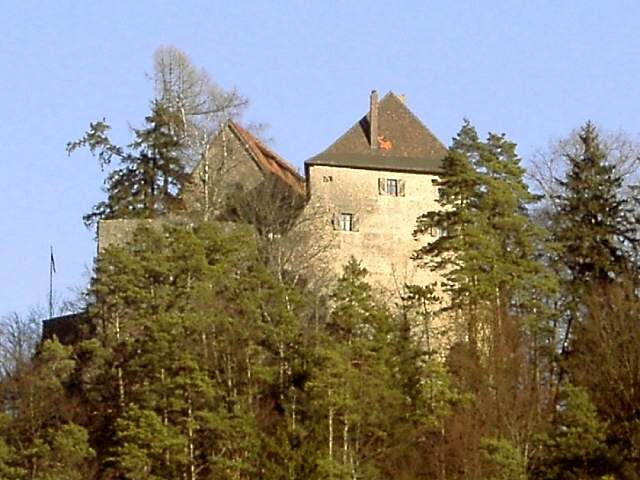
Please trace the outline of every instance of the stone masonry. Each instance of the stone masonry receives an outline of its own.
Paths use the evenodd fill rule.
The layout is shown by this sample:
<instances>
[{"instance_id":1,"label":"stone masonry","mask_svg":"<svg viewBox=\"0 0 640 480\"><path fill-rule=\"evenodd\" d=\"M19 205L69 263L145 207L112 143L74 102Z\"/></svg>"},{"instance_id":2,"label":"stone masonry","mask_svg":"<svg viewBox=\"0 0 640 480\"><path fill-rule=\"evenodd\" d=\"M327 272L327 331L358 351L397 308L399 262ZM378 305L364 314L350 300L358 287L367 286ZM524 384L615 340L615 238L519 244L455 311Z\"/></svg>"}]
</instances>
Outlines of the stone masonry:
<instances>
[{"instance_id":1,"label":"stone masonry","mask_svg":"<svg viewBox=\"0 0 640 480\"><path fill-rule=\"evenodd\" d=\"M325 257L332 266L336 275L353 255L368 270L370 283L382 288L390 296L397 296L405 283L418 284L430 283L433 279L432 274L426 269L417 268L416 263L410 257L420 244L411 237L417 217L429 209L436 209L437 188L433 183L436 175L382 170L362 170L318 165L309 169L308 183L311 193L307 208L315 217L324 220L316 222L319 238L330 239ZM403 182L404 187L401 195L392 195L379 189L380 183L390 181ZM341 215L351 215L351 230L341 223Z\"/></svg>"},{"instance_id":2,"label":"stone masonry","mask_svg":"<svg viewBox=\"0 0 640 480\"><path fill-rule=\"evenodd\" d=\"M425 284L437 281L432 272L417 266L411 257L420 244L439 234L434 231L416 241L412 235L418 215L439 208L437 203L438 189L436 181L441 171L441 162L446 154L446 147L407 109L403 98L390 92L380 102L375 91L371 95L369 112L326 150L305 162L308 202L305 213L316 219L315 225L318 239L328 242L324 261L333 268L335 275L339 274L344 264L353 256L369 271L369 281L390 298L397 297L405 284Z\"/></svg>"},{"instance_id":3,"label":"stone masonry","mask_svg":"<svg viewBox=\"0 0 640 480\"><path fill-rule=\"evenodd\" d=\"M391 92L379 100L375 90L370 97L369 111L344 134L324 151L304 162L306 178L302 178L293 167L243 128L231 121L225 123L211 145L205 161L197 165L183 191L185 211L176 218L216 218L228 192L254 189L264 180L274 178L284 186L307 200L299 227L307 230L303 236L309 244L308 250L321 251L313 260L337 277L350 257L356 257L369 272L369 281L389 298L397 297L405 284L426 284L437 280L429 270L418 268L411 256L420 244L412 235L418 215L438 208L436 179L441 172L441 163L447 149L407 107L403 98ZM109 245L126 241L140 221L109 220L99 223L99 251ZM439 232L429 232L434 238ZM419 242L429 241L428 236ZM308 247L296 245L303 250Z\"/></svg>"}]
</instances>

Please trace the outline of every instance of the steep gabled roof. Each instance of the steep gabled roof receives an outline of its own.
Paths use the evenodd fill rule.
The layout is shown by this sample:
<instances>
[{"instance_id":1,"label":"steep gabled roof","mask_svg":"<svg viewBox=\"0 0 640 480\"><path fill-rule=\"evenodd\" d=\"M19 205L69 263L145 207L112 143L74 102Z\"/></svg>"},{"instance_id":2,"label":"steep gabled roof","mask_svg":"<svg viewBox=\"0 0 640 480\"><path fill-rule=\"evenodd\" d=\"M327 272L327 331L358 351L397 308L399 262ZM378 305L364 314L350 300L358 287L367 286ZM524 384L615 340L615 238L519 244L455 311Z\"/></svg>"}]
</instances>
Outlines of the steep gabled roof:
<instances>
[{"instance_id":1,"label":"steep gabled roof","mask_svg":"<svg viewBox=\"0 0 640 480\"><path fill-rule=\"evenodd\" d=\"M232 132L238 136L252 156L260 169L264 173L269 173L275 175L300 194L305 194L305 180L297 171L293 166L262 143L259 139L231 120L226 123Z\"/></svg>"},{"instance_id":2,"label":"steep gabled roof","mask_svg":"<svg viewBox=\"0 0 640 480\"><path fill-rule=\"evenodd\" d=\"M412 112L408 109L403 100L392 92L388 92L378 103L378 138L370 139L370 127L369 113L364 116L350 129L323 152L305 162L305 166L322 165L356 168L437 173L441 171L441 162L446 154L446 148ZM371 141L377 142L377 148L371 149Z\"/></svg>"}]
</instances>

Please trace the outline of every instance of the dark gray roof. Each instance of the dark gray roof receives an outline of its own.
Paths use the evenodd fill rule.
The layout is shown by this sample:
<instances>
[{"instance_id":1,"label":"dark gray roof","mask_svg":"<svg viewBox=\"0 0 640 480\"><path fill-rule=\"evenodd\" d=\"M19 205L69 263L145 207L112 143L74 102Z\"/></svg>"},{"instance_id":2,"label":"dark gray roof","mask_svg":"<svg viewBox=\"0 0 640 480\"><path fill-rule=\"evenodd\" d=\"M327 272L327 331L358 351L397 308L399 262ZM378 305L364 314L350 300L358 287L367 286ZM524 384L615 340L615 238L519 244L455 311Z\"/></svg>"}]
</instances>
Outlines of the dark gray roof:
<instances>
[{"instance_id":1,"label":"dark gray roof","mask_svg":"<svg viewBox=\"0 0 640 480\"><path fill-rule=\"evenodd\" d=\"M378 107L378 134L390 145L388 149L381 148L371 149L369 134L370 130L368 114L363 117L350 129L323 152L305 161L305 166L324 165L340 167L433 173L441 172L441 162L447 152L446 148L406 106L403 100L390 91L380 101Z\"/></svg>"},{"instance_id":2,"label":"dark gray roof","mask_svg":"<svg viewBox=\"0 0 640 480\"><path fill-rule=\"evenodd\" d=\"M442 171L440 159L420 157L395 157L386 155L366 154L350 154L348 153L340 154L323 153L309 159L305 163L310 166L317 165L321 165L364 169L377 170L400 171L422 173L439 173Z\"/></svg>"}]
</instances>

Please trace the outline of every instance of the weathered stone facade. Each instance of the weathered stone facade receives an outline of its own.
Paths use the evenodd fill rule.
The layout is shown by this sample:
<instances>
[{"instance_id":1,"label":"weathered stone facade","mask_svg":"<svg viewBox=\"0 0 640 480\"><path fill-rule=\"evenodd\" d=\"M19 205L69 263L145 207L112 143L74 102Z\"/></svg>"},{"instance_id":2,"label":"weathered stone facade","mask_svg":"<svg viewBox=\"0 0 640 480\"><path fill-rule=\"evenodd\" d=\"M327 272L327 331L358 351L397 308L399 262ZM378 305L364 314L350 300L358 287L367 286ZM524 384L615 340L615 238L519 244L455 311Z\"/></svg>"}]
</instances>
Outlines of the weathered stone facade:
<instances>
[{"instance_id":1,"label":"weathered stone facade","mask_svg":"<svg viewBox=\"0 0 640 480\"><path fill-rule=\"evenodd\" d=\"M112 245L120 245L130 240L135 230L142 225L152 225L156 221L149 219L113 219L111 220L103 220L99 222L98 229L98 253Z\"/></svg>"},{"instance_id":2,"label":"weathered stone facade","mask_svg":"<svg viewBox=\"0 0 640 480\"><path fill-rule=\"evenodd\" d=\"M430 271L418 267L411 257L422 241L429 241L428 235L417 241L412 237L417 217L425 212L439 208L437 201L438 188L435 182L441 172L441 162L446 153L445 147L406 106L403 98L390 92L379 102L376 92L372 92L368 113L323 152L305 162L306 179L302 178L295 169L248 132L233 122L226 122L210 146L206 161L197 165L183 191L185 210L182 220L190 218L218 218L228 193L239 191L257 193L252 197L256 209L268 207L278 210L281 206L259 188L273 181L302 199L306 192L307 202L303 212L284 248L306 253L295 255L299 263L316 263L318 268L336 278L351 257L358 259L369 272L369 281L389 298L397 298L405 284L428 284L437 280ZM99 228L99 249L126 241L141 221L121 220L102 221ZM181 221L179 217L162 221ZM280 231L270 233L280 236Z\"/></svg>"},{"instance_id":3,"label":"weathered stone facade","mask_svg":"<svg viewBox=\"0 0 640 480\"><path fill-rule=\"evenodd\" d=\"M437 188L433 182L437 177L432 174L425 174L379 170L366 170L318 165L308 168L308 182L310 197L307 209L317 219L318 237L328 239L328 247L325 257L332 266L335 273L339 274L344 264L353 256L368 270L371 283L385 290L389 295L396 296L406 283L423 284L433 281L433 276L428 270L417 267L411 256L418 246L412 235L418 216L426 211L436 209ZM395 181L404 186L397 196L379 187L388 181ZM349 226L340 224L340 218L342 214L352 215L352 230L342 229Z\"/></svg>"},{"instance_id":4,"label":"weathered stone facade","mask_svg":"<svg viewBox=\"0 0 640 480\"><path fill-rule=\"evenodd\" d=\"M379 103L375 90L371 95L369 112L341 137L320 154L308 160L305 165L308 194L307 215L315 219L317 235L329 245L323 260L337 275L351 256L356 257L369 272L369 281L389 298L397 298L406 284L431 284L438 280L430 270L421 268L410 258L421 242L429 241L429 236L414 240L413 233L418 215L440 208L437 202L438 190L436 180L441 172L441 164L447 149L407 108L402 97L389 93ZM433 239L439 232L430 232Z\"/></svg>"},{"instance_id":5,"label":"weathered stone facade","mask_svg":"<svg viewBox=\"0 0 640 480\"><path fill-rule=\"evenodd\" d=\"M161 225L167 222L175 224L188 222L191 220L216 219L225 221L224 210L229 207L228 200L232 194L270 195L277 200L283 195L276 197L279 189L283 188L302 203L306 190L304 180L294 168L246 130L232 121L227 121L210 144L205 160L196 165L182 191L182 210L160 219L112 219L100 221L98 228L98 253L110 245L123 243L130 239L136 228L142 224Z\"/></svg>"}]
</instances>

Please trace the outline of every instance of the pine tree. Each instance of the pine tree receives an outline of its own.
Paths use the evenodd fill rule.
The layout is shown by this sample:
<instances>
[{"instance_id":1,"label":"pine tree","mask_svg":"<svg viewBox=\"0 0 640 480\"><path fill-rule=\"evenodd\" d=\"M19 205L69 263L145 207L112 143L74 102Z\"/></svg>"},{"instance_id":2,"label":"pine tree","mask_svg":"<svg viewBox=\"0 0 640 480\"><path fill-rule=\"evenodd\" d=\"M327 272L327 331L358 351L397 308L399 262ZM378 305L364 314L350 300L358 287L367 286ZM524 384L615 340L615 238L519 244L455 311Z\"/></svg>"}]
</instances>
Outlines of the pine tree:
<instances>
[{"instance_id":1,"label":"pine tree","mask_svg":"<svg viewBox=\"0 0 640 480\"><path fill-rule=\"evenodd\" d=\"M176 134L176 124L179 120L176 113L169 110L160 102L154 102L151 107L151 113L145 120L145 128L133 130L135 139L126 147L114 145L107 135L111 127L104 120L90 124L89 130L78 140L67 143L67 150L69 154L80 148L86 147L98 158L101 168L110 166L115 159L120 164L109 173L105 181L105 190L108 198L94 206L92 211L84 216L85 225L92 225L101 219L124 218L151 218L161 214L165 214L176 207L180 190L187 177L181 151L184 147Z\"/></svg>"},{"instance_id":2,"label":"pine tree","mask_svg":"<svg viewBox=\"0 0 640 480\"><path fill-rule=\"evenodd\" d=\"M491 316L496 322L507 313L530 314L542 310L544 294L554 289L554 280L540 259L545 243L546 232L532 222L526 207L535 200L523 180L524 172L515 151L515 145L502 135L490 134L486 142L481 142L474 128L466 121L444 159L442 178L437 182L440 189L439 210L425 213L418 218L414 235L419 238L435 228L441 235L415 252L414 258L424 266L439 274L443 281L445 298L435 300L443 302L450 313L465 317L467 322L462 335L473 345L477 345L482 335L491 340L490 325L480 323L483 316Z\"/></svg>"},{"instance_id":3,"label":"pine tree","mask_svg":"<svg viewBox=\"0 0 640 480\"><path fill-rule=\"evenodd\" d=\"M135 477L146 473L162 478L182 476L190 480L198 478L257 478L276 449L271 442L275 432L283 432L293 440L278 445L278 454L289 462L271 473L306 469L294 437L304 432L301 401L303 385L295 378L305 373L300 334L305 302L294 287L281 283L262 265L253 234L239 225L225 231L218 225L207 223L194 227L139 228L128 245L110 247L100 256L90 292L94 302L89 312L97 337L75 348L84 359L77 374L88 411L100 412L100 421L90 424L93 438L100 438L99 460L102 466ZM157 438L157 444L147 440Z\"/></svg>"},{"instance_id":4,"label":"pine tree","mask_svg":"<svg viewBox=\"0 0 640 480\"><path fill-rule=\"evenodd\" d=\"M603 479L607 470L605 437L606 433L605 425L600 420L587 392L583 389L570 385L566 385L561 396L557 415L551 427L550 432L540 437L540 454L532 470L534 478L549 480L562 480Z\"/></svg>"},{"instance_id":5,"label":"pine tree","mask_svg":"<svg viewBox=\"0 0 640 480\"><path fill-rule=\"evenodd\" d=\"M424 245L415 252L414 258L424 263L426 267L438 272L447 272L444 290L451 309L468 310L472 308L473 275L470 270L474 268L469 259L465 262L456 256L447 254L451 252L470 252L471 246L475 239L474 228L474 212L477 208L477 194L480 187L480 179L474 167L479 141L476 129L466 120L443 161L443 174L437 183L439 194L438 203L442 208L424 213L417 220L414 236L420 237L431 231L440 233L435 240ZM474 337L475 332L468 332Z\"/></svg>"},{"instance_id":6,"label":"pine tree","mask_svg":"<svg viewBox=\"0 0 640 480\"><path fill-rule=\"evenodd\" d=\"M67 391L75 365L70 349L55 341L45 341L29 368L24 368L2 384L3 414L0 429L0 473L8 477L33 480L43 478L54 480L68 479L79 480L92 474L95 453L90 444L87 430L76 422L80 416L74 408L74 402L68 398Z\"/></svg>"},{"instance_id":7,"label":"pine tree","mask_svg":"<svg viewBox=\"0 0 640 480\"><path fill-rule=\"evenodd\" d=\"M442 235L416 252L415 258L441 277L445 297L435 300L445 304L444 313L448 321L458 325L458 343L449 351L449 363L455 387L467 400L455 406L451 417L445 424L443 440L451 468L463 471L468 478L487 478L505 471L523 473L533 433L542 425L546 391L550 388L541 380L550 377L552 354L548 347L553 343L552 316L547 307L548 298L556 289L556 278L543 261L548 233L530 219L528 208L535 200L523 179L524 175L514 144L503 135L489 134L485 141L481 141L473 127L466 121L443 162L443 173L438 185L441 190L439 211L426 213L418 218L415 236L437 229ZM458 451L466 452L458 457Z\"/></svg>"}]
</instances>

